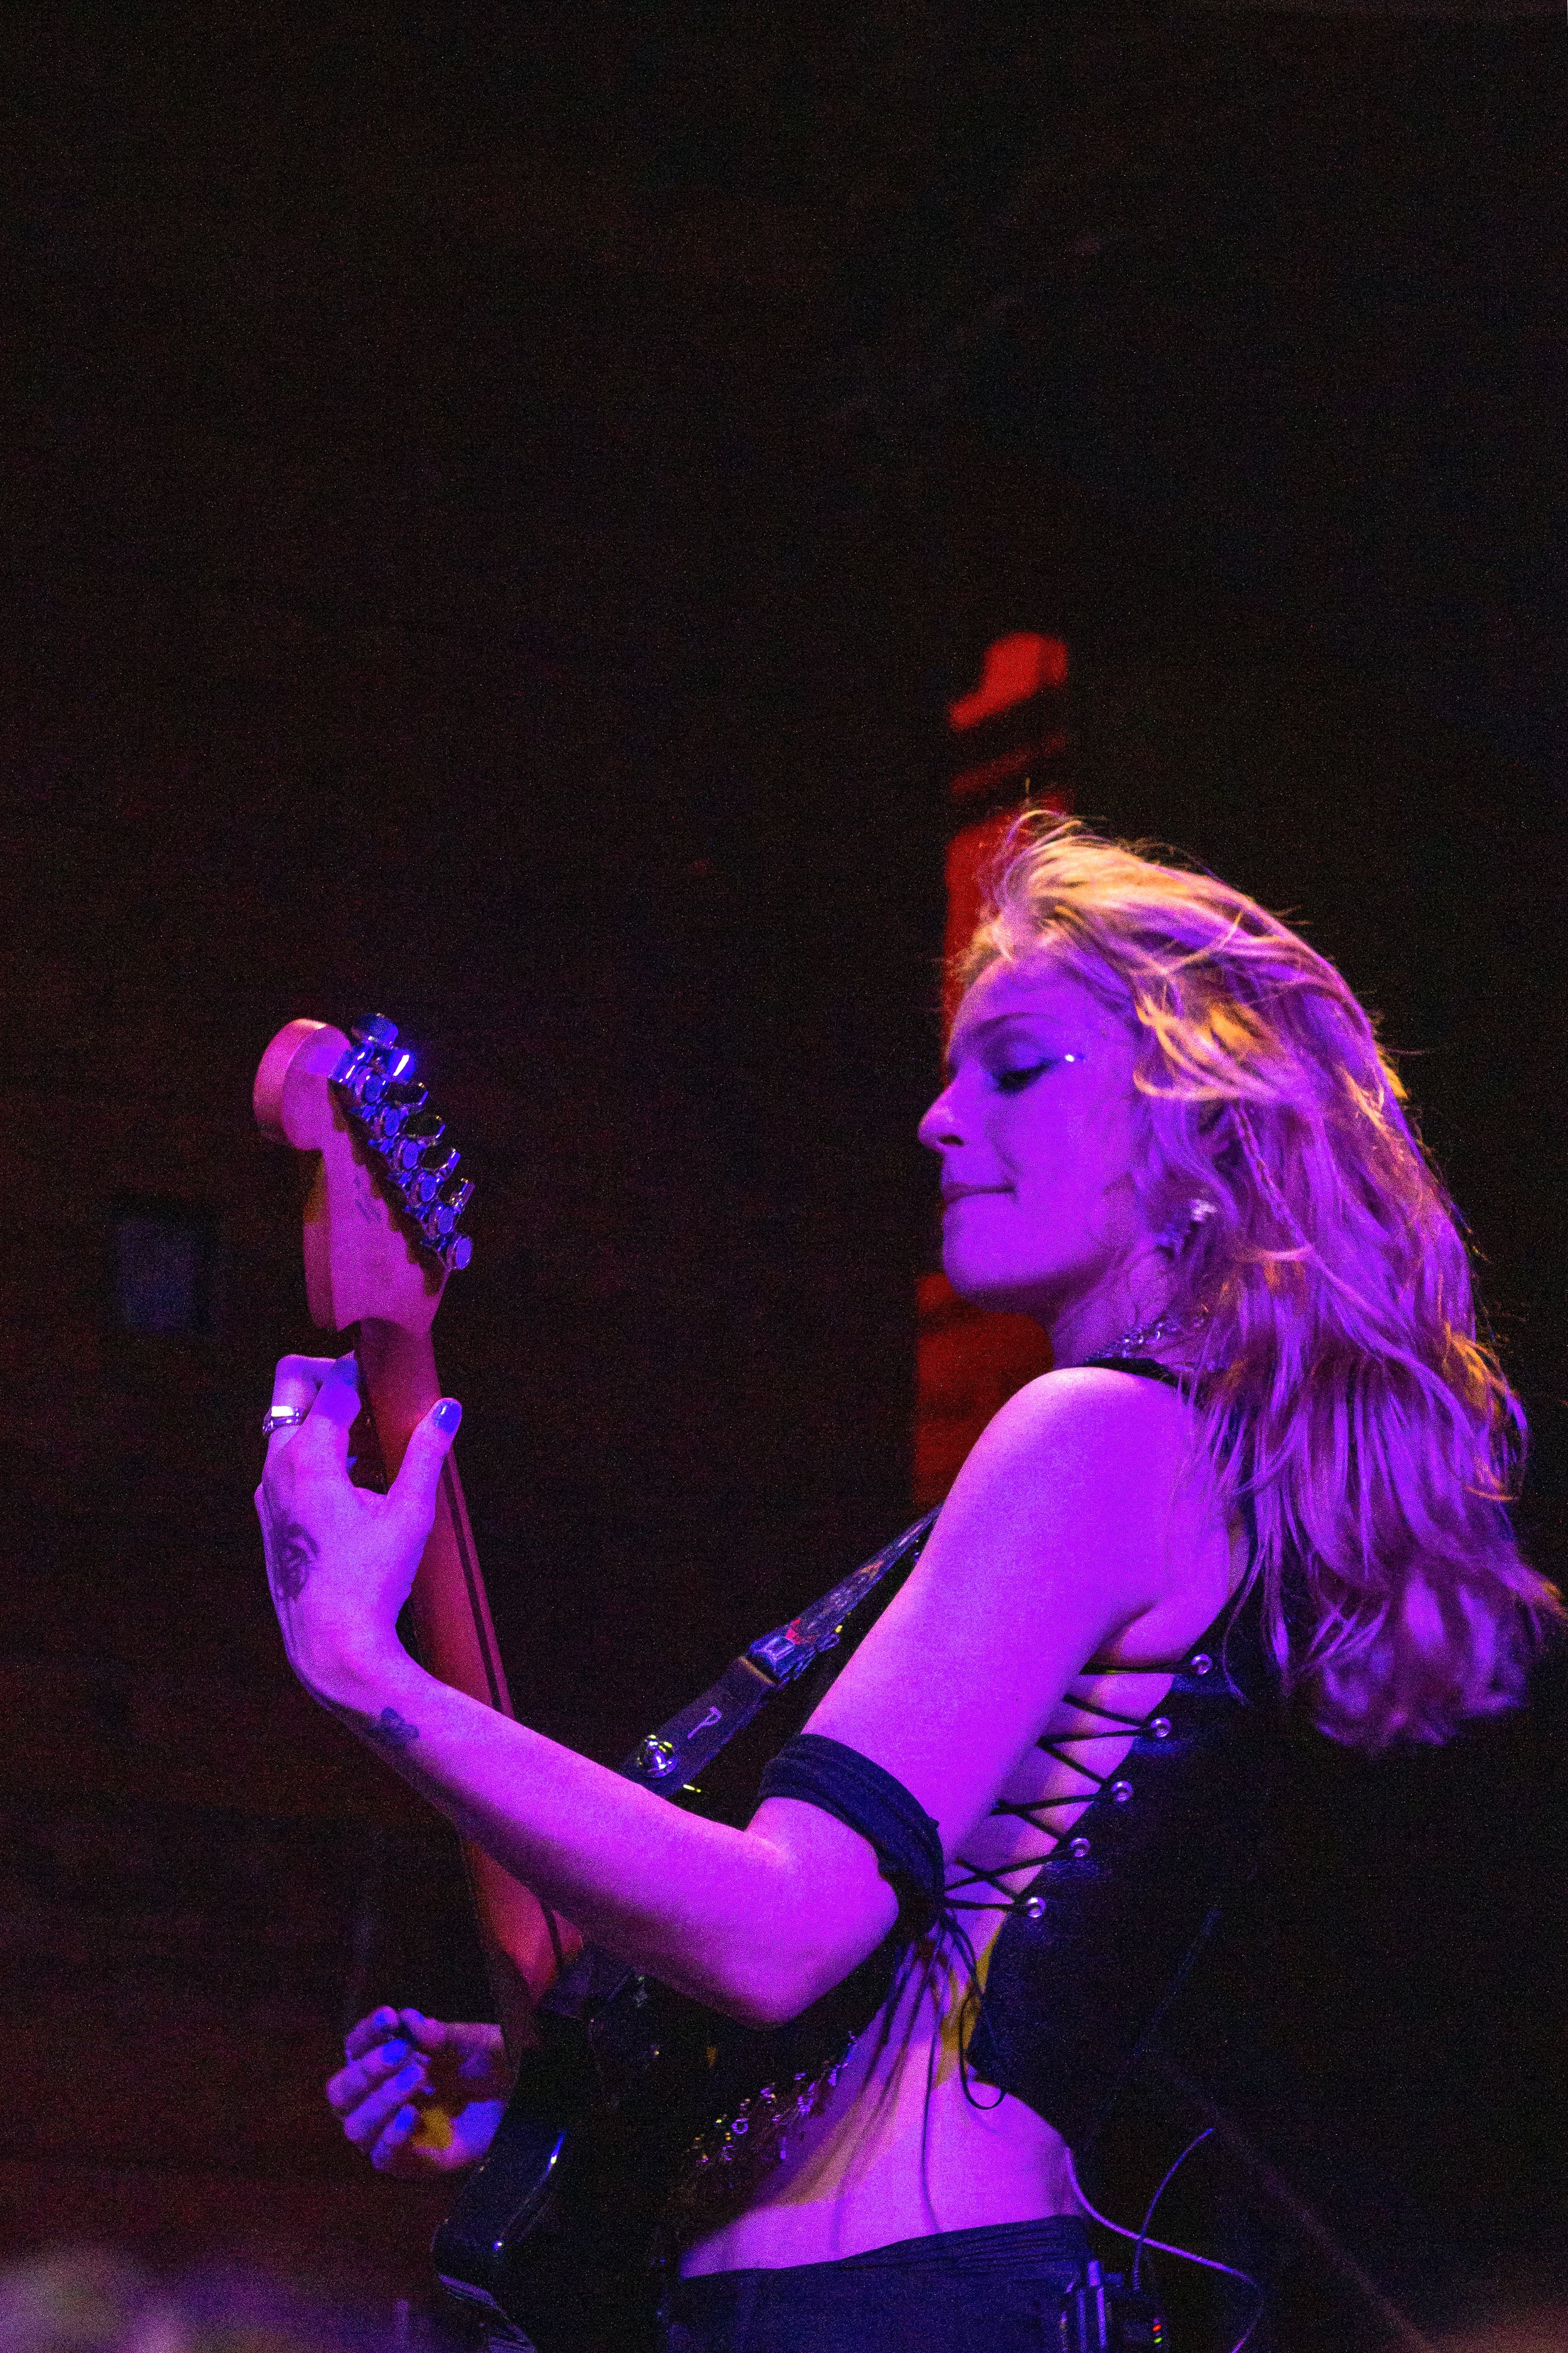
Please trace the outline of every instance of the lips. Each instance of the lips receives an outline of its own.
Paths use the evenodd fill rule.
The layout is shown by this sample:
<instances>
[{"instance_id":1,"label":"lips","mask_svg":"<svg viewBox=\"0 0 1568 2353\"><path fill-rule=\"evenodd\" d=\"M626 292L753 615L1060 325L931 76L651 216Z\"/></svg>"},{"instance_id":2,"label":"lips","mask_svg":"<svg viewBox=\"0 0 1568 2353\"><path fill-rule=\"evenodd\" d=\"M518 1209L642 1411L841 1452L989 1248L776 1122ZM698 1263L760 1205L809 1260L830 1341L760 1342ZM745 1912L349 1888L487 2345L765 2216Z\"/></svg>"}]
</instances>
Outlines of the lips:
<instances>
[{"instance_id":1,"label":"lips","mask_svg":"<svg viewBox=\"0 0 1568 2353\"><path fill-rule=\"evenodd\" d=\"M1006 1186L954 1185L942 1187L942 1205L944 1208L966 1198L977 1196L1004 1194L1012 1189Z\"/></svg>"}]
</instances>

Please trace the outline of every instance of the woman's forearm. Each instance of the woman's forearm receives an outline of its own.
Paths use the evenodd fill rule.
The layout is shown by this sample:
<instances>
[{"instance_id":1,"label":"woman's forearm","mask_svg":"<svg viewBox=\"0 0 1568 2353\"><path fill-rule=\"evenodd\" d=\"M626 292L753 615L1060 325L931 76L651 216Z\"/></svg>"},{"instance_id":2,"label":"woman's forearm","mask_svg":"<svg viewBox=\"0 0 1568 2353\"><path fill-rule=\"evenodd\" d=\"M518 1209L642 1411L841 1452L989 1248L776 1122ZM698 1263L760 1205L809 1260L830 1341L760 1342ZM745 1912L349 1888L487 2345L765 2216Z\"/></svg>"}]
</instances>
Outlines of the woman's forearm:
<instances>
[{"instance_id":1,"label":"woman's forearm","mask_svg":"<svg viewBox=\"0 0 1568 2353\"><path fill-rule=\"evenodd\" d=\"M781 2022L837 1980L889 1927L897 1907L868 1847L844 1854L840 1825L806 1820L807 1853L764 1835L708 1821L433 1679L400 1648L309 1678L317 1696L470 1839L603 1947L680 1990L754 2025Z\"/></svg>"},{"instance_id":2,"label":"woman's forearm","mask_svg":"<svg viewBox=\"0 0 1568 2353\"><path fill-rule=\"evenodd\" d=\"M271 1588L289 1660L306 1688L388 1759L474 1843L594 1940L633 1965L747 2021L770 2024L792 2016L869 1953L894 1922L897 1903L868 1843L826 1814L790 1799L773 1800L764 1830L738 1831L701 1820L440 1682L413 1662L395 1633L435 1516L442 1468L460 1409L442 1400L414 1429L394 1483L384 1496L354 1486L347 1475L348 1430L360 1407L346 1359L326 1368L285 1359L274 1403L307 1391L312 1399L298 1430L274 1434L258 1500Z\"/></svg>"}]
</instances>

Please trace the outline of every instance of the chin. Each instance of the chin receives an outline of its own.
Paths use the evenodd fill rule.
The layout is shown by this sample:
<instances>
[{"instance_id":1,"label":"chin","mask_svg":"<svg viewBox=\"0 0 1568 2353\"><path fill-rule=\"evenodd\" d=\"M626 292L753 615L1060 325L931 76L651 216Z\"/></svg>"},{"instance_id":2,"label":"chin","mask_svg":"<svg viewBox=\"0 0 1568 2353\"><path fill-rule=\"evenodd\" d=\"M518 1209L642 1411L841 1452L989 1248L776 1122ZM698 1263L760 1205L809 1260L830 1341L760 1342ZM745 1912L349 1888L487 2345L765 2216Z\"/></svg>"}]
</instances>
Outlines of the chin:
<instances>
[{"instance_id":1,"label":"chin","mask_svg":"<svg viewBox=\"0 0 1568 2353\"><path fill-rule=\"evenodd\" d=\"M961 1250L943 1250L943 1270L954 1293L965 1303L989 1311L1027 1314L1042 1323L1046 1321L1045 1286L1012 1270L1001 1269Z\"/></svg>"}]
</instances>

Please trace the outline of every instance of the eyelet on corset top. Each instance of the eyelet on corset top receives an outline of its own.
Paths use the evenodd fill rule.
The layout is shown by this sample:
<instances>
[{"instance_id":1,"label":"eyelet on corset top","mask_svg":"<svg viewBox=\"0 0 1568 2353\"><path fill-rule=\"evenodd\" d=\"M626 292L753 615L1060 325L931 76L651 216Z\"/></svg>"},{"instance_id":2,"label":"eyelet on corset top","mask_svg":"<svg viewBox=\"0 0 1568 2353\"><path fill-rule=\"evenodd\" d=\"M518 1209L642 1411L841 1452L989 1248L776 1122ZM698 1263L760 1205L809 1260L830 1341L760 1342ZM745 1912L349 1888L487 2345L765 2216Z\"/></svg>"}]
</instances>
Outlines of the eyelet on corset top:
<instances>
[{"instance_id":1,"label":"eyelet on corset top","mask_svg":"<svg viewBox=\"0 0 1568 2353\"><path fill-rule=\"evenodd\" d=\"M1037 1896L1030 1896L1024 1901L1022 1907L1026 1916L1032 1919L1039 1919L1046 1910L1044 1900Z\"/></svg>"},{"instance_id":2,"label":"eyelet on corset top","mask_svg":"<svg viewBox=\"0 0 1568 2353\"><path fill-rule=\"evenodd\" d=\"M1120 1805L1127 1804L1133 1797L1133 1788L1131 1784L1125 1780L1118 1780L1110 1785L1110 1794L1114 1802Z\"/></svg>"},{"instance_id":3,"label":"eyelet on corset top","mask_svg":"<svg viewBox=\"0 0 1568 2353\"><path fill-rule=\"evenodd\" d=\"M1079 1836L1072 1839L1068 1843L1068 1852L1075 1859L1081 1860L1087 1858L1091 1851L1091 1841L1086 1836Z\"/></svg>"},{"instance_id":4,"label":"eyelet on corset top","mask_svg":"<svg viewBox=\"0 0 1568 2353\"><path fill-rule=\"evenodd\" d=\"M1188 1663L1190 1672L1198 1676L1207 1675L1212 1670L1214 1661L1207 1653L1200 1652L1194 1655Z\"/></svg>"},{"instance_id":5,"label":"eyelet on corset top","mask_svg":"<svg viewBox=\"0 0 1568 2353\"><path fill-rule=\"evenodd\" d=\"M1152 1720L1148 1728L1153 1738L1163 1741L1170 1737L1172 1728L1170 1718L1158 1716Z\"/></svg>"}]
</instances>

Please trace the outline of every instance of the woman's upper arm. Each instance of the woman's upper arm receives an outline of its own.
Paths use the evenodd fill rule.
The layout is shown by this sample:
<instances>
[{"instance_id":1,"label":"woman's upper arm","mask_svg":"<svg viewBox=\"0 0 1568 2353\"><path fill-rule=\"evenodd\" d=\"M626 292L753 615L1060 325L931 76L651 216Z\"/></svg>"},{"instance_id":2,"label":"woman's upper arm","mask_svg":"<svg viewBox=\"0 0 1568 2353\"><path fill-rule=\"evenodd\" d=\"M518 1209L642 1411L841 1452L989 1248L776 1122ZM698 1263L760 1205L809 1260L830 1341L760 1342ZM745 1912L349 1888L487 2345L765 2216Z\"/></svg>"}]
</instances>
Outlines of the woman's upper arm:
<instances>
[{"instance_id":1,"label":"woman's upper arm","mask_svg":"<svg viewBox=\"0 0 1568 2353\"><path fill-rule=\"evenodd\" d=\"M937 1820L949 1855L994 1799L1020 1754L1039 1734L1072 1677L1101 1645L1166 1595L1191 1549L1173 1505L1190 1438L1190 1412L1174 1391L1131 1376L1086 1367L1046 1376L1019 1393L993 1421L965 1463L916 1568L813 1715L810 1728L860 1751L896 1777Z\"/></svg>"}]
</instances>

